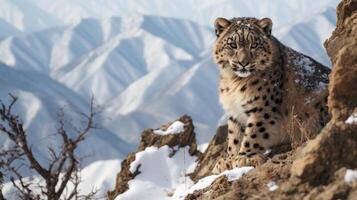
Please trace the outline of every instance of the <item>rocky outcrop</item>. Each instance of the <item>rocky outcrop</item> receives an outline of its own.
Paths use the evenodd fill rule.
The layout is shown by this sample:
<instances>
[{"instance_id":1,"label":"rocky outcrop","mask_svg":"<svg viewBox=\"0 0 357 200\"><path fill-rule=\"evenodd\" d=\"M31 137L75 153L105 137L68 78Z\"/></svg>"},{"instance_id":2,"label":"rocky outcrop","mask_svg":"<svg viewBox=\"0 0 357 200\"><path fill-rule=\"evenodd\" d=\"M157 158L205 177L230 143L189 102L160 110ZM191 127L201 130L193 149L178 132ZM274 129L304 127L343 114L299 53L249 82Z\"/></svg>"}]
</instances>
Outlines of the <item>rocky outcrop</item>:
<instances>
[{"instance_id":1,"label":"rocky outcrop","mask_svg":"<svg viewBox=\"0 0 357 200\"><path fill-rule=\"evenodd\" d=\"M344 0L339 5L337 11L338 20L336 29L330 38L325 42L325 46L333 64L332 71L330 77L328 105L332 118L328 125L324 128L316 139L310 142L302 151L300 158L294 162L294 166L292 169L292 175L303 181L307 181L312 184L326 184L335 171L342 167L357 168L357 125L344 123L357 107L357 91L356 87L357 79L357 0Z\"/></svg>"},{"instance_id":2,"label":"rocky outcrop","mask_svg":"<svg viewBox=\"0 0 357 200\"><path fill-rule=\"evenodd\" d=\"M194 130L194 125L193 125L191 117L185 115L176 120L184 123L184 130L182 133L178 134L171 134L163 135L155 134L153 129L150 129L143 131L138 149L138 151L141 151L150 146L158 147L159 148L165 145L167 145L170 147L182 147L189 146L189 152L191 155L195 155L198 153ZM168 127L172 124L172 122L168 122L170 123L160 126L160 130L166 131Z\"/></svg>"},{"instance_id":3,"label":"rocky outcrop","mask_svg":"<svg viewBox=\"0 0 357 200\"><path fill-rule=\"evenodd\" d=\"M330 75L329 95L328 103L329 109L332 114L332 121L345 121L347 118L357 106L357 91L356 87L357 75L357 0L344 0L339 5L337 9L337 26L332 35L325 43L325 45L327 52L330 57L333 64L333 69Z\"/></svg>"},{"instance_id":4,"label":"rocky outcrop","mask_svg":"<svg viewBox=\"0 0 357 200\"><path fill-rule=\"evenodd\" d=\"M114 200L118 195L123 193L129 189L128 182L136 177L140 172L140 165L137 169L133 174L129 169L132 162L135 161L135 156L137 152L143 151L147 147L153 146L159 148L166 145L172 148L177 147L189 147L189 151L190 155L195 155L199 157L200 153L197 149L197 146L195 137L194 128L191 117L185 115L176 120L182 122L184 125L184 129L182 132L175 134L158 134L152 129L148 129L143 131L138 149L134 152L130 153L125 160L122 161L121 166L121 171L117 175L115 188L107 193L109 200ZM160 130L165 131L173 122L160 126Z\"/></svg>"},{"instance_id":5,"label":"rocky outcrop","mask_svg":"<svg viewBox=\"0 0 357 200\"><path fill-rule=\"evenodd\" d=\"M268 199L273 194L269 189L268 184L274 181L274 183L279 185L285 181L290 177L290 169L294 155L294 151L287 151L290 147L285 145L278 148L282 151L277 153L268 160L267 162L246 174L239 179L230 183L225 175L218 177L209 187L199 190L197 190L193 193L186 196L185 200L208 200L212 199L223 200L250 199ZM280 199L278 198L272 198L275 199Z\"/></svg>"}]
</instances>

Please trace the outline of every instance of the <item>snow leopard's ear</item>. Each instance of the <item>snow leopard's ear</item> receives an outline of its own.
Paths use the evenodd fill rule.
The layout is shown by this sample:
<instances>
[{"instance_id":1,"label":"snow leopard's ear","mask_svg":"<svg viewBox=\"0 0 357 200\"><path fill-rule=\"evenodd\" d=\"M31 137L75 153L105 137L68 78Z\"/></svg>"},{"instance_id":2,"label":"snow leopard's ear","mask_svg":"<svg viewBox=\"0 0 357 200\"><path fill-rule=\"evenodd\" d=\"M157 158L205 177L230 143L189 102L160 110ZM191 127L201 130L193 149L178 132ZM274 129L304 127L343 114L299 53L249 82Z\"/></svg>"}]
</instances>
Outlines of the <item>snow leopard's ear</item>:
<instances>
[{"instance_id":1,"label":"snow leopard's ear","mask_svg":"<svg viewBox=\"0 0 357 200\"><path fill-rule=\"evenodd\" d=\"M260 19L258 22L259 27L269 36L271 35L272 27L272 20L269 18L262 18L264 19Z\"/></svg>"},{"instance_id":2,"label":"snow leopard's ear","mask_svg":"<svg viewBox=\"0 0 357 200\"><path fill-rule=\"evenodd\" d=\"M230 21L224 18L217 18L214 23L216 35L218 37L231 23Z\"/></svg>"}]
</instances>

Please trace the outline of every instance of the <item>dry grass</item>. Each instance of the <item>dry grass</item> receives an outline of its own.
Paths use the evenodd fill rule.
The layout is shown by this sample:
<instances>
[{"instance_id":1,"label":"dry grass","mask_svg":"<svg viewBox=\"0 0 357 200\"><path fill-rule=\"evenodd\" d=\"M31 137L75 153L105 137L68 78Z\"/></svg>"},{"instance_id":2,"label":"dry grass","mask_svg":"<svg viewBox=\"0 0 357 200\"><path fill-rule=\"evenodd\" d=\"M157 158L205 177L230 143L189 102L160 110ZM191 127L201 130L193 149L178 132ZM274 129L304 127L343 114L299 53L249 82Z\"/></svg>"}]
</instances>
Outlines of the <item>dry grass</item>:
<instances>
[{"instance_id":1,"label":"dry grass","mask_svg":"<svg viewBox=\"0 0 357 200\"><path fill-rule=\"evenodd\" d=\"M320 126L318 119L318 117L316 111L312 110L311 108L307 108L299 111L293 106L288 116L286 118L285 117L283 130L286 130L288 139L290 141L291 145L292 148L295 149L303 144L307 141L311 139L319 132Z\"/></svg>"}]
</instances>

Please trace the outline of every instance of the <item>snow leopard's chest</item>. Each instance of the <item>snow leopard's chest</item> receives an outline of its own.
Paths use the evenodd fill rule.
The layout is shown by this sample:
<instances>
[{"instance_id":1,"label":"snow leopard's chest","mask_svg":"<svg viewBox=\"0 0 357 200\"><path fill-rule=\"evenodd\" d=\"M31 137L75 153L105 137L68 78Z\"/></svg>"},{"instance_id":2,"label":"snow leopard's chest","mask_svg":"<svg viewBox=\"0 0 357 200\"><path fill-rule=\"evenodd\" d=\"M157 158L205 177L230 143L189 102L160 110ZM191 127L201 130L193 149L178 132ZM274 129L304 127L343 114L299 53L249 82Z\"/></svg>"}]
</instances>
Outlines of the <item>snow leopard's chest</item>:
<instances>
[{"instance_id":1,"label":"snow leopard's chest","mask_svg":"<svg viewBox=\"0 0 357 200\"><path fill-rule=\"evenodd\" d=\"M238 120L238 122L242 124L246 124L248 119L248 114L246 114L246 105L249 98L245 93L241 91L247 89L243 86L237 87L232 87L230 84L222 83L220 85L220 101L225 112L228 117L232 117Z\"/></svg>"}]
</instances>

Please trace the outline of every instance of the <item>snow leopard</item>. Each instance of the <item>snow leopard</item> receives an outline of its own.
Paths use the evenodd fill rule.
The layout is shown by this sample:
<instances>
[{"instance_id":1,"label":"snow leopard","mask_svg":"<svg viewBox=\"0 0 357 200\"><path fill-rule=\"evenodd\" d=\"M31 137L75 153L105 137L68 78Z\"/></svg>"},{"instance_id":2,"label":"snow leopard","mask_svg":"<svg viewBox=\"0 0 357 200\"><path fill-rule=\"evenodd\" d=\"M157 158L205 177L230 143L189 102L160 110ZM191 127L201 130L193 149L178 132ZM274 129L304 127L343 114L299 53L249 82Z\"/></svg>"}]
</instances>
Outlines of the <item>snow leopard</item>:
<instances>
[{"instance_id":1,"label":"snow leopard","mask_svg":"<svg viewBox=\"0 0 357 200\"><path fill-rule=\"evenodd\" d=\"M217 37L213 49L213 58L219 69L219 98L228 120L228 145L224 156L218 159L212 173L217 173L237 167L246 166L259 166L267 160L266 152L279 145L291 142L296 138L316 134L330 119L327 106L327 91L329 68L321 64L312 58L296 51L286 46L272 35L272 20L268 18L261 19L240 17L231 19L217 18L214 24Z\"/></svg>"}]
</instances>

